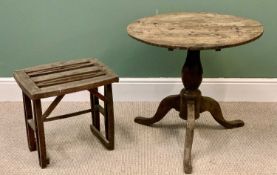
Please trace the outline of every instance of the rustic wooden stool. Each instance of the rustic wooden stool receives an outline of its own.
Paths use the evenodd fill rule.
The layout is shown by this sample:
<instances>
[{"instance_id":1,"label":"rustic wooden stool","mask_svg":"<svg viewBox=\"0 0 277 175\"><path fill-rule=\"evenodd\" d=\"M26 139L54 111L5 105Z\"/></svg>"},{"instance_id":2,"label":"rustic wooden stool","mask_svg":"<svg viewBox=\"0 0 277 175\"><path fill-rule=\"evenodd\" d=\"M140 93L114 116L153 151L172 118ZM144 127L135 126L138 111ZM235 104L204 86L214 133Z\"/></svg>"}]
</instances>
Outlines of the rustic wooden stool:
<instances>
[{"instance_id":1,"label":"rustic wooden stool","mask_svg":"<svg viewBox=\"0 0 277 175\"><path fill-rule=\"evenodd\" d=\"M30 151L38 150L39 163L41 168L45 168L49 163L49 159L47 158L46 151L44 128L44 122L66 118L91 112L92 116L92 120L91 131L102 143L107 149L112 150L114 149L114 119L113 108L112 85L113 82L118 82L119 80L118 76L96 59L78 59L78 60L58 62L51 64L41 65L16 71L14 72L14 76L23 93L23 99L28 146ZM90 98L91 108L86 110L81 111L48 118L51 113L66 94L80 91L87 90L90 92ZM44 113L42 113L41 100L43 98L51 97L56 96L55 100L51 103ZM104 116L105 130L105 137L100 132L100 113ZM101 86L104 86L104 95L100 94L97 89ZM105 102L103 108L99 103L99 99Z\"/></svg>"}]
</instances>

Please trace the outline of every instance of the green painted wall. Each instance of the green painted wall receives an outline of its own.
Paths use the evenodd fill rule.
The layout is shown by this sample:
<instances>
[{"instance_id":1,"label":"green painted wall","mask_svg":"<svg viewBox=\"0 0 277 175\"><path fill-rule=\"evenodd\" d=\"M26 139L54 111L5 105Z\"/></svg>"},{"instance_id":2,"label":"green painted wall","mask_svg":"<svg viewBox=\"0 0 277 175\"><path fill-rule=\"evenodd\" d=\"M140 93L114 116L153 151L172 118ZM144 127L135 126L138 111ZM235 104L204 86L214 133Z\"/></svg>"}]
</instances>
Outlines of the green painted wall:
<instances>
[{"instance_id":1,"label":"green painted wall","mask_svg":"<svg viewBox=\"0 0 277 175\"><path fill-rule=\"evenodd\" d=\"M161 13L177 11L199 11L224 13L256 19L264 24L265 30L263 37L256 41L246 45L222 50L221 52L209 51L202 52L202 61L204 69L204 77L277 77L277 62L275 50L277 50L277 18L277 0L242 0L238 1L230 0L0 0L0 77L11 77L13 70L40 64L61 60L67 60L75 58L92 57L99 58L122 77L179 77L180 71L186 55L185 51L176 51L170 52L165 49L147 45L131 39L126 32L126 26L133 21L141 17L153 15L157 12Z\"/></svg>"}]
</instances>

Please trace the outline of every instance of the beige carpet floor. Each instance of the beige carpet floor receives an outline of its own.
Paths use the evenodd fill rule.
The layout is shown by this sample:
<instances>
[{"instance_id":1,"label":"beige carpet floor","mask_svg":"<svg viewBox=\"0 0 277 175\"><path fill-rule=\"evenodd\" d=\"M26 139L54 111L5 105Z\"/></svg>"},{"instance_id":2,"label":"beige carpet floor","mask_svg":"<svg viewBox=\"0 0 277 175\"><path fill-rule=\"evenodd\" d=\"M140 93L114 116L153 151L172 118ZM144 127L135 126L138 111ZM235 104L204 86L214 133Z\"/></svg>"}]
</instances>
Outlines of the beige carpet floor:
<instances>
[{"instance_id":1,"label":"beige carpet floor","mask_svg":"<svg viewBox=\"0 0 277 175\"><path fill-rule=\"evenodd\" d=\"M29 152L27 146L22 103L0 103L0 175L26 174L93 174L97 175L106 174L142 174L156 175L170 174L174 175L183 174L183 157L185 134L185 122L178 117L178 113L172 110L165 118L153 127L148 127L136 124L132 121L137 115L150 116L156 111L158 103L129 102L131 103L115 103L115 150L111 151L106 150L90 132L89 125L91 121L89 114L72 118L45 123L46 144L48 154L50 158L50 163L46 169L40 169L36 152ZM223 112L227 119L242 119L246 123L245 127L230 130L224 129L212 119L209 113L203 113L196 124L192 154L193 160L193 174L277 174L277 103L221 103ZM87 108L89 103L61 103L53 113L59 114Z\"/></svg>"}]
</instances>

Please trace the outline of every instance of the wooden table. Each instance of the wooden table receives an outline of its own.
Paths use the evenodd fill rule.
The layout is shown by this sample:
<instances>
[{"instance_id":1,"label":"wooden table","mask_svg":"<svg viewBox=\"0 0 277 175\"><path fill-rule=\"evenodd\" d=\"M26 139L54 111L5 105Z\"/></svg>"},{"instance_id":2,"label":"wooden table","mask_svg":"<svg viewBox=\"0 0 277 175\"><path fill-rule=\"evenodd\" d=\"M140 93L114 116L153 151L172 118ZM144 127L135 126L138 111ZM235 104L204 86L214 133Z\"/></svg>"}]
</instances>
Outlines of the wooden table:
<instances>
[{"instance_id":1,"label":"wooden table","mask_svg":"<svg viewBox=\"0 0 277 175\"><path fill-rule=\"evenodd\" d=\"M234 16L211 13L185 13L175 13L163 14L150 17L145 17L134 22L127 27L128 35L147 44L168 48L170 50L179 49L183 49L187 50L187 57L182 69L182 80L184 87L178 95L172 95L165 98L161 101L157 110L154 116L150 118L139 117L135 118L135 122L144 125L151 125L159 121L173 108L178 111L181 118L187 120L186 129L185 149L184 154L184 169L185 173L192 173L191 158L191 152L195 123L195 119L198 119L201 113L205 111L209 111L215 120L220 124L226 128L234 128L244 126L244 122L240 120L227 121L223 117L219 103L215 100L209 97L202 96L199 87L202 81L202 76L203 72L200 57L200 50L212 49L219 50L223 48L236 46L248 43L260 37L263 33L263 28L262 24L254 20Z\"/></svg>"}]
</instances>

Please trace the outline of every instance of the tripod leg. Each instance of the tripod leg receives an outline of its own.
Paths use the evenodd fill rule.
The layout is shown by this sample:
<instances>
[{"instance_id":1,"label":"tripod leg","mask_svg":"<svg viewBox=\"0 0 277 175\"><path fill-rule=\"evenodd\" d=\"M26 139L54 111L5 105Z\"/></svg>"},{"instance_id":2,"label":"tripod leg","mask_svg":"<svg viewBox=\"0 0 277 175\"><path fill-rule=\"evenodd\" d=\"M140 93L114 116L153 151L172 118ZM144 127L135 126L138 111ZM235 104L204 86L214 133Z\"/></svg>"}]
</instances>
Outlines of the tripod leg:
<instances>
[{"instance_id":1,"label":"tripod leg","mask_svg":"<svg viewBox=\"0 0 277 175\"><path fill-rule=\"evenodd\" d=\"M150 118L141 117L137 117L135 118L135 122L143 125L148 125L148 126L153 124L159 121L173 108L179 111L180 107L180 95L172 95L163 99L160 103L156 112L154 116Z\"/></svg>"},{"instance_id":2,"label":"tripod leg","mask_svg":"<svg viewBox=\"0 0 277 175\"><path fill-rule=\"evenodd\" d=\"M236 120L228 121L224 119L219 103L215 100L209 97L202 97L201 102L201 112L208 111L209 111L215 120L224 127L228 129L230 129L244 126L244 122L241 120Z\"/></svg>"}]
</instances>

